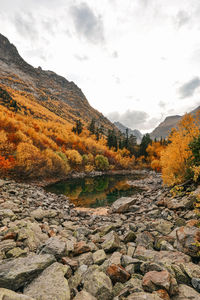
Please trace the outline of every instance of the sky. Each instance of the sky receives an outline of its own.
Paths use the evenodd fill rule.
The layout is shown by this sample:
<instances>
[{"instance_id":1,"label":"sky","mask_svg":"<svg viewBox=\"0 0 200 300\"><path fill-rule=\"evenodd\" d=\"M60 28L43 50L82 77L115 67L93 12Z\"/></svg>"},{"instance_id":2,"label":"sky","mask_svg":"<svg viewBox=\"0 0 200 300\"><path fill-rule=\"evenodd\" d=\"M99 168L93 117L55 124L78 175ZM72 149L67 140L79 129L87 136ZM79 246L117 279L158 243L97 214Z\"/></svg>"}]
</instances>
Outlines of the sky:
<instances>
[{"instance_id":1,"label":"sky","mask_svg":"<svg viewBox=\"0 0 200 300\"><path fill-rule=\"evenodd\" d=\"M35 67L41 66L45 70L51 70L76 83L82 90L91 105L113 121L119 121L128 127L150 133L166 116L180 114L190 111L200 105L200 0L82 0L0 0L1 5L0 16L0 32L8 38L17 48L21 56L29 63Z\"/></svg>"}]
</instances>

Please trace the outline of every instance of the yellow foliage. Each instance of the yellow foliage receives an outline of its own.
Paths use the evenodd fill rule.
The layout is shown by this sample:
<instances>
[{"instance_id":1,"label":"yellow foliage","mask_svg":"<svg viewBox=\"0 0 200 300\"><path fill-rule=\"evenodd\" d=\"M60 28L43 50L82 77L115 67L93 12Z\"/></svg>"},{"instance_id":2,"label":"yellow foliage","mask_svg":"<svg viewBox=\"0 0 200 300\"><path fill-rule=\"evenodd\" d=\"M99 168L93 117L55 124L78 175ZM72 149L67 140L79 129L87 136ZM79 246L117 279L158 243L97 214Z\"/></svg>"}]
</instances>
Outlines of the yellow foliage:
<instances>
[{"instance_id":1,"label":"yellow foliage","mask_svg":"<svg viewBox=\"0 0 200 300\"><path fill-rule=\"evenodd\" d=\"M69 150L65 151L67 157L70 163L70 164L74 165L78 165L82 164L82 157L79 153L78 151L74 150Z\"/></svg>"},{"instance_id":2,"label":"yellow foliage","mask_svg":"<svg viewBox=\"0 0 200 300\"><path fill-rule=\"evenodd\" d=\"M170 144L162 151L161 156L161 160L162 172L163 180L165 184L170 185L178 184L184 181L186 176L187 168L187 161L192 154L191 150L189 148L189 144L193 139L199 135L199 131L198 122L190 114L186 114L182 119L178 126L178 129L173 129L173 130L169 138Z\"/></svg>"}]
</instances>

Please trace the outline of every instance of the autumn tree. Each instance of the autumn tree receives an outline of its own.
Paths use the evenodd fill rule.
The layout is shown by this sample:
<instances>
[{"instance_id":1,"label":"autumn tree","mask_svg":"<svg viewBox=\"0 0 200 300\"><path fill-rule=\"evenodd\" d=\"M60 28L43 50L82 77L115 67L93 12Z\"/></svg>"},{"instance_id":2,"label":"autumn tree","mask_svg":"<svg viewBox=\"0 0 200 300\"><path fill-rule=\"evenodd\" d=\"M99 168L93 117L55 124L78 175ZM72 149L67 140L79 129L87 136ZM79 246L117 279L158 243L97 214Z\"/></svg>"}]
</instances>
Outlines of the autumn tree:
<instances>
[{"instance_id":1,"label":"autumn tree","mask_svg":"<svg viewBox=\"0 0 200 300\"><path fill-rule=\"evenodd\" d=\"M173 129L169 137L169 143L167 147L162 151L161 156L161 163L163 180L165 184L170 185L178 184L183 182L187 177L189 165L190 158L193 156L192 151L189 145L195 139L193 138L198 138L200 132L199 129L199 121L189 114L186 114L179 123L177 129Z\"/></svg>"}]
</instances>

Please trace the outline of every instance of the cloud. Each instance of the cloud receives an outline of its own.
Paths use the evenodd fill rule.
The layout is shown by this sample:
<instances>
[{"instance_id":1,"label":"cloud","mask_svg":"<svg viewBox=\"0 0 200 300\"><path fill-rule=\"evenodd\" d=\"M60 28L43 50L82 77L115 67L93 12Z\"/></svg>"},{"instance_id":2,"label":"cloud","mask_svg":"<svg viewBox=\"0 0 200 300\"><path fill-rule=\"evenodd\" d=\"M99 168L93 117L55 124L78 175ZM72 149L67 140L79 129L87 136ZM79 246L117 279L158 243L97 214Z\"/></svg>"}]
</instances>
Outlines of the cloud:
<instances>
[{"instance_id":1,"label":"cloud","mask_svg":"<svg viewBox=\"0 0 200 300\"><path fill-rule=\"evenodd\" d=\"M151 118L147 113L143 111L127 110L127 111L121 114L118 112L113 112L109 113L107 117L113 122L118 121L122 123L124 125L131 128L132 129L146 130L154 128L157 124L159 120L158 118Z\"/></svg>"},{"instance_id":2,"label":"cloud","mask_svg":"<svg viewBox=\"0 0 200 300\"><path fill-rule=\"evenodd\" d=\"M78 34L86 39L90 42L94 44L103 43L105 42L104 33L103 23L101 18L100 16L96 16L89 6L88 5L88 4L83 2L78 6L72 6L70 10L72 17L74 22L75 28Z\"/></svg>"},{"instance_id":3,"label":"cloud","mask_svg":"<svg viewBox=\"0 0 200 300\"><path fill-rule=\"evenodd\" d=\"M177 14L175 18L175 23L178 28L180 28L186 24L190 21L190 17L188 13L186 11L182 10L180 10Z\"/></svg>"},{"instance_id":4,"label":"cloud","mask_svg":"<svg viewBox=\"0 0 200 300\"><path fill-rule=\"evenodd\" d=\"M16 14L14 20L14 24L16 29L20 35L26 38L30 38L32 40L36 40L38 37L38 31L37 31L35 26L36 22L34 18L31 13L27 13L25 14Z\"/></svg>"},{"instance_id":5,"label":"cloud","mask_svg":"<svg viewBox=\"0 0 200 300\"><path fill-rule=\"evenodd\" d=\"M197 76L195 77L189 81L185 83L180 87L178 91L180 95L180 98L185 99L183 98L187 98L193 96L193 95L196 90L200 85L200 78Z\"/></svg>"},{"instance_id":6,"label":"cloud","mask_svg":"<svg viewBox=\"0 0 200 300\"><path fill-rule=\"evenodd\" d=\"M115 50L112 54L113 59L114 58L118 58L118 52L116 51Z\"/></svg>"},{"instance_id":7,"label":"cloud","mask_svg":"<svg viewBox=\"0 0 200 300\"><path fill-rule=\"evenodd\" d=\"M166 107L166 103L164 101L160 101L158 104L161 108L165 108Z\"/></svg>"},{"instance_id":8,"label":"cloud","mask_svg":"<svg viewBox=\"0 0 200 300\"><path fill-rule=\"evenodd\" d=\"M77 60L81 61L85 61L89 59L88 56L84 55L80 55L76 54L74 56Z\"/></svg>"}]
</instances>

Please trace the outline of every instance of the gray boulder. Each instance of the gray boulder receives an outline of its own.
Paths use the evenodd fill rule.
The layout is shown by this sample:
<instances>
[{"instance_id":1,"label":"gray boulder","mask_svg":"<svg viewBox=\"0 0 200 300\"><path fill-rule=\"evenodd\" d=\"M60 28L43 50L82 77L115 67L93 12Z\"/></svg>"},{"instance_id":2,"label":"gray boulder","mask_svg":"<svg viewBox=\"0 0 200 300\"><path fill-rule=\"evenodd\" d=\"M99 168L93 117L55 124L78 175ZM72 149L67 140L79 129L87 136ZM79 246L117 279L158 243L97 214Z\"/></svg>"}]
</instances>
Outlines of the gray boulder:
<instances>
[{"instance_id":1,"label":"gray boulder","mask_svg":"<svg viewBox=\"0 0 200 300\"><path fill-rule=\"evenodd\" d=\"M50 266L42 272L43 273L32 282L24 289L24 294L25 294L39 300L70 300L70 291L67 279L66 280L65 276L68 271L68 267L56 262Z\"/></svg>"},{"instance_id":2,"label":"gray boulder","mask_svg":"<svg viewBox=\"0 0 200 300\"><path fill-rule=\"evenodd\" d=\"M39 275L42 271L54 262L55 262L55 260L54 256L48 254L44 255L39 255L31 254L24 258L19 258L12 260L5 260L0 262L0 287L5 288L11 289L12 290L16 290L24 286L29 282Z\"/></svg>"},{"instance_id":3,"label":"gray boulder","mask_svg":"<svg viewBox=\"0 0 200 300\"><path fill-rule=\"evenodd\" d=\"M13 291L7 289L1 288L0 289L0 300L34 300L33 298L25 295L16 293Z\"/></svg>"},{"instance_id":4,"label":"gray boulder","mask_svg":"<svg viewBox=\"0 0 200 300\"><path fill-rule=\"evenodd\" d=\"M128 212L130 209L131 205L133 205L136 201L137 199L135 198L127 197L123 197L119 199L114 202L111 207L109 211L111 213L119 213Z\"/></svg>"}]
</instances>

